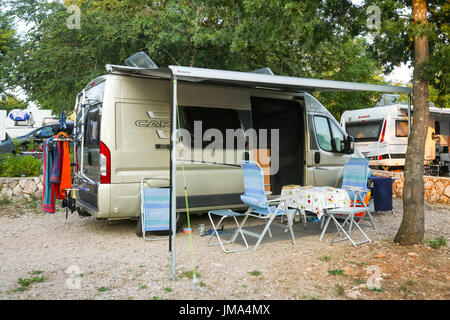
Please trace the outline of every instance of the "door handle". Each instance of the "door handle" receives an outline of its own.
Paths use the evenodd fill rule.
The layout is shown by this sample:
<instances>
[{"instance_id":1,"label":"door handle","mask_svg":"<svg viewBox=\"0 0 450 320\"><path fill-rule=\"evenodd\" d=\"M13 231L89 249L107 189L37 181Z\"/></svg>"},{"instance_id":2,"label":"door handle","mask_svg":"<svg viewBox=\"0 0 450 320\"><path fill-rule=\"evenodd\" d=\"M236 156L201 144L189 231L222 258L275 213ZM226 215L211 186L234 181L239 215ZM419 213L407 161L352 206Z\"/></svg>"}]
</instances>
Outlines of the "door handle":
<instances>
[{"instance_id":1,"label":"door handle","mask_svg":"<svg viewBox=\"0 0 450 320\"><path fill-rule=\"evenodd\" d=\"M321 163L320 162L320 152L315 152L314 157L314 162L317 164Z\"/></svg>"}]
</instances>

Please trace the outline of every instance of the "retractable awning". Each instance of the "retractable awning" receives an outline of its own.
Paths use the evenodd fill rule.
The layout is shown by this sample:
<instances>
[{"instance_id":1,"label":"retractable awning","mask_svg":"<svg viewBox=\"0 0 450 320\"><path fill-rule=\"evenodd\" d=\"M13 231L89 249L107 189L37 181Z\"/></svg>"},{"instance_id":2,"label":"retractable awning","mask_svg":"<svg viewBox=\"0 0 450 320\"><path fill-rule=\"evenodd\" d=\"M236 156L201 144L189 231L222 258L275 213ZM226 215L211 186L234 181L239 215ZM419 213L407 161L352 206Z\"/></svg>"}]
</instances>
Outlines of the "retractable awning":
<instances>
[{"instance_id":1,"label":"retractable awning","mask_svg":"<svg viewBox=\"0 0 450 320\"><path fill-rule=\"evenodd\" d=\"M106 65L107 72L155 78L171 79L173 75L179 80L193 82L236 86L284 91L372 91L390 93L401 93L412 94L412 88L386 85L380 85L340 81L315 79L272 75L248 72L243 72L209 69L178 66L170 66L166 68L149 69L134 67L115 65Z\"/></svg>"}]
</instances>

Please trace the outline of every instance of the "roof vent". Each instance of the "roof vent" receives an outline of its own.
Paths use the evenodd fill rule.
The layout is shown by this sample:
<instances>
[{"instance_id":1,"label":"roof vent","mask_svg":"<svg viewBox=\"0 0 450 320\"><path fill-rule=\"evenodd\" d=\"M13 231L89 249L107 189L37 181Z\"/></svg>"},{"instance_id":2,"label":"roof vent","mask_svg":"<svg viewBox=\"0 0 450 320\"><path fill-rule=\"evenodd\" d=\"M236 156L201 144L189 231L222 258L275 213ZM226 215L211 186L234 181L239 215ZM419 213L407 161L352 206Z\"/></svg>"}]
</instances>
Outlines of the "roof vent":
<instances>
[{"instance_id":1,"label":"roof vent","mask_svg":"<svg viewBox=\"0 0 450 320\"><path fill-rule=\"evenodd\" d=\"M158 67L149 56L145 53L141 51L134 54L126 59L125 60L126 65L128 66L141 68L148 69L157 69Z\"/></svg>"},{"instance_id":2,"label":"roof vent","mask_svg":"<svg viewBox=\"0 0 450 320\"><path fill-rule=\"evenodd\" d=\"M262 74L271 75L273 76L274 74L270 68L268 67L263 68L255 70L249 72L254 73Z\"/></svg>"}]
</instances>

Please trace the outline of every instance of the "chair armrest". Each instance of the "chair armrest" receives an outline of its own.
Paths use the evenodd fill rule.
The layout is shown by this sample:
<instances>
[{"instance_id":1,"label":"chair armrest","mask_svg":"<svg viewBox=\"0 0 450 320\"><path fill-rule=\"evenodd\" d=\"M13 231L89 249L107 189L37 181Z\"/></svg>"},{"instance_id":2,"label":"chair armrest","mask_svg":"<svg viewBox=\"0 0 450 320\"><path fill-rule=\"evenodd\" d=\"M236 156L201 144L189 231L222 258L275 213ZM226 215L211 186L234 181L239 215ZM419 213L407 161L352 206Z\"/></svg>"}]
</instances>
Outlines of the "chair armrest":
<instances>
[{"instance_id":1,"label":"chair armrest","mask_svg":"<svg viewBox=\"0 0 450 320\"><path fill-rule=\"evenodd\" d=\"M292 196L280 196L279 198L273 199L266 201L269 203L278 202L292 199Z\"/></svg>"},{"instance_id":2,"label":"chair armrest","mask_svg":"<svg viewBox=\"0 0 450 320\"><path fill-rule=\"evenodd\" d=\"M367 192L372 191L368 188L359 187L349 186L344 186L343 189L347 190L345 191L361 192Z\"/></svg>"}]
</instances>

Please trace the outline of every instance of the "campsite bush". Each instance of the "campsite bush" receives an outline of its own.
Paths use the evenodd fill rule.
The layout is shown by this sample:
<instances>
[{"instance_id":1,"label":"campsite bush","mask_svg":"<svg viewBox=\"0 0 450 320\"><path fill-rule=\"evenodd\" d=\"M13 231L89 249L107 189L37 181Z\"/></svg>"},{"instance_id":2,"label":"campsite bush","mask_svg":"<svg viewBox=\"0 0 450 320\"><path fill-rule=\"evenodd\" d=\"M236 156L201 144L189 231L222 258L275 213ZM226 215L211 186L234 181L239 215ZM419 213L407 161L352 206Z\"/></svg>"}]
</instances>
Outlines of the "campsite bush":
<instances>
[{"instance_id":1,"label":"campsite bush","mask_svg":"<svg viewBox=\"0 0 450 320\"><path fill-rule=\"evenodd\" d=\"M0 177L35 177L40 175L41 161L29 155L25 156L20 156L12 154L4 154L0 156Z\"/></svg>"}]
</instances>

